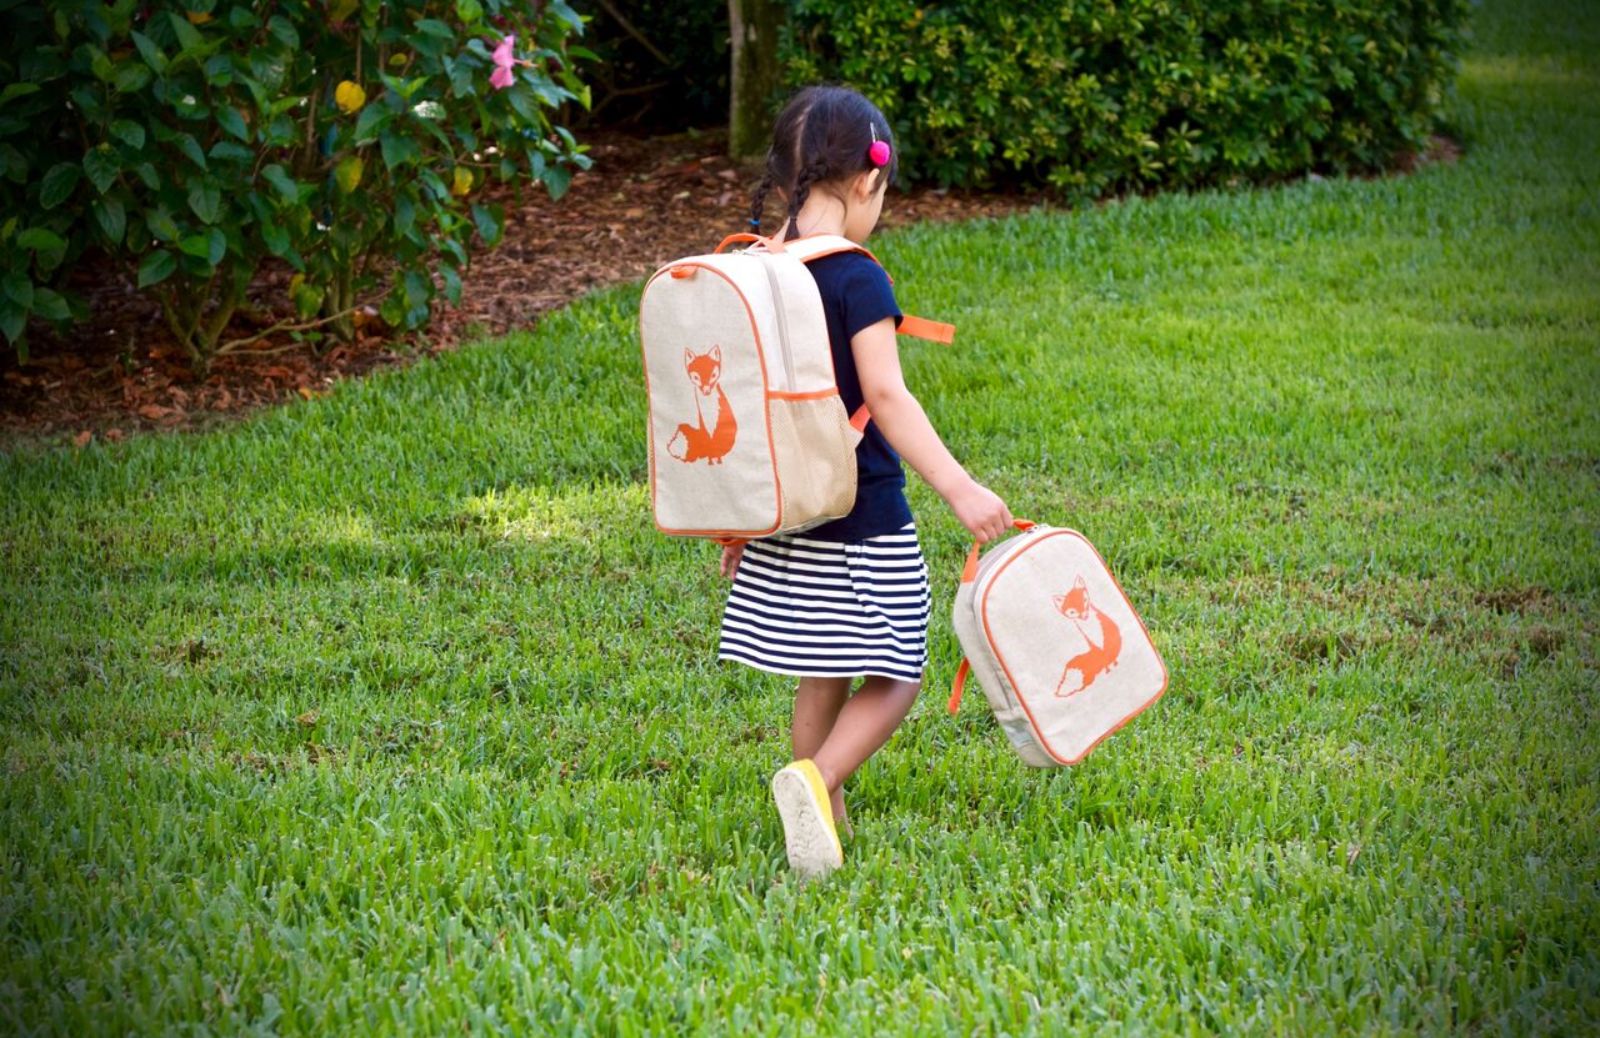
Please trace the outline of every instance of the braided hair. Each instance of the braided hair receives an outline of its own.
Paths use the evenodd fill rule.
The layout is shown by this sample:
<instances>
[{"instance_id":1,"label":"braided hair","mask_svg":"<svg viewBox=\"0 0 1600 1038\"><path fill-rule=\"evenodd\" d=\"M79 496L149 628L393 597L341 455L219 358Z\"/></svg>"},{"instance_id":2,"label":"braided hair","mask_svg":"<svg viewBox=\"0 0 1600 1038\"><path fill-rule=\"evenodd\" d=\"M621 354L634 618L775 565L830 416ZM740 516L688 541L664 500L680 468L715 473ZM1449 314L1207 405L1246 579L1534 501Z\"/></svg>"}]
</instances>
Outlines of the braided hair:
<instances>
[{"instance_id":1,"label":"braided hair","mask_svg":"<svg viewBox=\"0 0 1600 1038\"><path fill-rule=\"evenodd\" d=\"M803 89L787 103L775 122L773 142L767 154L765 173L753 196L750 226L759 233L768 195L775 188L786 201L787 241L799 237L797 218L816 185L830 185L856 174L878 168L868 156L874 140L890 143L890 157L879 190L893 179L898 165L889 124L879 109L859 93L844 87L815 86Z\"/></svg>"}]
</instances>

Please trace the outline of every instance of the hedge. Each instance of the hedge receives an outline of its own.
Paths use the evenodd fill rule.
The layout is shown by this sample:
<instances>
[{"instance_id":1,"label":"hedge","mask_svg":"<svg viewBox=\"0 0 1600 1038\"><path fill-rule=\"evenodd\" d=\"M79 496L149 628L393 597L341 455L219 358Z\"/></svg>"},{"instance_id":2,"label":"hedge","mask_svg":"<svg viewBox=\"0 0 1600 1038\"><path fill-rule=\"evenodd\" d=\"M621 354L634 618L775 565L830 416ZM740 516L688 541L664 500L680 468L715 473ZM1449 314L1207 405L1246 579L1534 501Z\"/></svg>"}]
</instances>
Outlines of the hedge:
<instances>
[{"instance_id":1,"label":"hedge","mask_svg":"<svg viewBox=\"0 0 1600 1038\"><path fill-rule=\"evenodd\" d=\"M1402 152L1422 149L1436 125L1455 67L1468 7L1466 0L1115 0L955 0L940 4L904 0L797 0L784 49L790 84L837 80L855 86L886 110L899 135L902 167L909 178L970 187L1001 183L1048 185L1071 197L1092 197L1114 192L1275 178L1312 171L1342 173L1383 169Z\"/></svg>"}]
</instances>

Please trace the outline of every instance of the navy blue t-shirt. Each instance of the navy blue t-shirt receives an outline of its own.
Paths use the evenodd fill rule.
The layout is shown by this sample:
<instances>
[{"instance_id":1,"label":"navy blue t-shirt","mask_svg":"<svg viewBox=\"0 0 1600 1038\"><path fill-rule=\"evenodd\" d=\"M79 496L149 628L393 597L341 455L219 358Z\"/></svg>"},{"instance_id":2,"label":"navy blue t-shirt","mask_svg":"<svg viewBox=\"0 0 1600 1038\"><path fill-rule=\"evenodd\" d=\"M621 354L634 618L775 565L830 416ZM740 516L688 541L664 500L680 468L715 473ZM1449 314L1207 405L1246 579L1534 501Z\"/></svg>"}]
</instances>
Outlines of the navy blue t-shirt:
<instances>
[{"instance_id":1,"label":"navy blue t-shirt","mask_svg":"<svg viewBox=\"0 0 1600 1038\"><path fill-rule=\"evenodd\" d=\"M901 315L887 274L879 264L862 253L846 252L824 257L807 265L818 285L827 322L837 383L847 414L853 414L862 405L864 397L851 346L852 336L887 317L899 322ZM856 503L849 515L804 532L799 536L830 541L855 541L897 531L913 520L904 490L905 478L900 459L873 421L868 424L857 450L858 484Z\"/></svg>"}]
</instances>

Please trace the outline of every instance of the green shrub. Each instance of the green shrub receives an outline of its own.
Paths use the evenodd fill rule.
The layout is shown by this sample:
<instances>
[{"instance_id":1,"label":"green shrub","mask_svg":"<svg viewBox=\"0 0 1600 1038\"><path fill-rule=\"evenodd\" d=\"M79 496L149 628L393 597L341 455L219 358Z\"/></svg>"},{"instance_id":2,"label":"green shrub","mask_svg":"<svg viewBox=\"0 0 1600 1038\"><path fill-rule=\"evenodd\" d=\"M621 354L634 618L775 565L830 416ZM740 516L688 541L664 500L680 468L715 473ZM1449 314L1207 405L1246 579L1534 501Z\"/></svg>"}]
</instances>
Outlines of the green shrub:
<instances>
[{"instance_id":1,"label":"green shrub","mask_svg":"<svg viewBox=\"0 0 1600 1038\"><path fill-rule=\"evenodd\" d=\"M260 264L275 256L299 271L290 289L303 329L329 324L346 333L357 292L388 279L382 314L394 326L417 327L431 314L437 274L447 296L457 299L473 233L494 245L502 231L500 207L479 201L486 180L541 181L556 195L588 160L552 113L588 93L568 66L568 40L583 24L562 0L533 5L519 0L286 0L268 4L205 0L97 3L86 0L48 0L42 3L1 2L11 40L0 62L0 330L22 350L28 316L67 320L75 308L60 285L64 268L89 248L104 251L136 268L138 284L158 294L170 328L198 367L227 346L220 338ZM509 87L495 88L493 47L508 33L517 36Z\"/></svg>"},{"instance_id":2,"label":"green shrub","mask_svg":"<svg viewBox=\"0 0 1600 1038\"><path fill-rule=\"evenodd\" d=\"M1249 3L1190 0L1025 0L1015 3L969 0L932 4L905 1L797 0L785 49L791 83L838 80L859 88L885 110L901 135L902 167L910 177L953 185L1046 184L1075 199L1120 191L1278 177L1313 170L1344 172L1383 169L1401 152L1424 145L1451 78L1467 0L1263 0Z\"/></svg>"}]
</instances>

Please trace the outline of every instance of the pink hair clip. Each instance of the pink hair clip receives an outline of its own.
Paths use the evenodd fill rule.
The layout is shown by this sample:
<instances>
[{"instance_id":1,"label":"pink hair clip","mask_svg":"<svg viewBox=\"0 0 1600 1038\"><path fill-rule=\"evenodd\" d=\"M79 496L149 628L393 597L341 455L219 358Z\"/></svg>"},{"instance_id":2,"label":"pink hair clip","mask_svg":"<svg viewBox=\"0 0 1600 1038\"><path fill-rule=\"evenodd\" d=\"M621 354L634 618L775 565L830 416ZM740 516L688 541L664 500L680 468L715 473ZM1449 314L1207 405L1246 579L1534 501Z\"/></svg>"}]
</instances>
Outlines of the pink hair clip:
<instances>
[{"instance_id":1,"label":"pink hair clip","mask_svg":"<svg viewBox=\"0 0 1600 1038\"><path fill-rule=\"evenodd\" d=\"M886 141L880 140L876 137L875 127L868 126L872 136L872 142L869 147L868 154L869 161L876 167L881 168L887 165L891 156L891 147Z\"/></svg>"}]
</instances>

